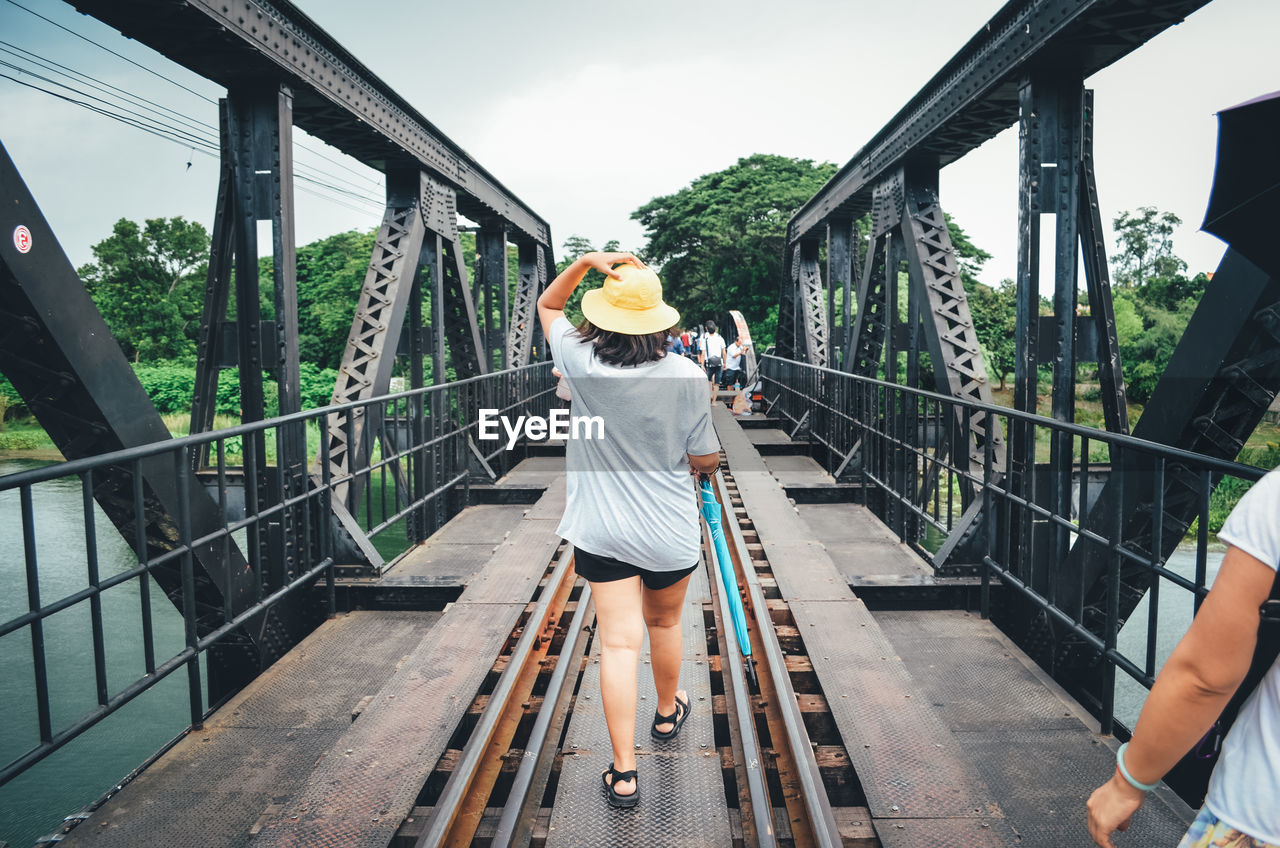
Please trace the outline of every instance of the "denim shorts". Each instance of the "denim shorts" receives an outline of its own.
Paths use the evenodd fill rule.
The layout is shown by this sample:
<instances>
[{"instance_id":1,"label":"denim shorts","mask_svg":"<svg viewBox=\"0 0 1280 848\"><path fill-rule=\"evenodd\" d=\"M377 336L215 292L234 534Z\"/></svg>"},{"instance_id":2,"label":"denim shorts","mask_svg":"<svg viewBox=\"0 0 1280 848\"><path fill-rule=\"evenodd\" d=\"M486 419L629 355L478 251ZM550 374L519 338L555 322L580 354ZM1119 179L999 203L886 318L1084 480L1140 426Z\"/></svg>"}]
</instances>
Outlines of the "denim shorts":
<instances>
[{"instance_id":1,"label":"denim shorts","mask_svg":"<svg viewBox=\"0 0 1280 848\"><path fill-rule=\"evenodd\" d=\"M667 588L675 584L691 573L698 567L699 563L678 570L668 571L657 571L643 568L610 557L593 554L575 546L574 551L574 565L576 573L590 582L609 582L639 576L645 587L655 591Z\"/></svg>"}]
</instances>

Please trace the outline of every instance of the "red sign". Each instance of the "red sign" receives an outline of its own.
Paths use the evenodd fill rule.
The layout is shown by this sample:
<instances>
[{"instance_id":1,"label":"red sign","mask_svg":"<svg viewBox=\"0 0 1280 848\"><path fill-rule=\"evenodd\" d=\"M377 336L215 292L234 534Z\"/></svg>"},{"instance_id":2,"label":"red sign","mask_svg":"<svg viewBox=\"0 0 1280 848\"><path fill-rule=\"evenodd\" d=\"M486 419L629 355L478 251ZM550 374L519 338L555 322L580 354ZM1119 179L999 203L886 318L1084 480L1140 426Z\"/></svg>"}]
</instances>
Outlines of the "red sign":
<instances>
[{"instance_id":1,"label":"red sign","mask_svg":"<svg viewBox=\"0 0 1280 848\"><path fill-rule=\"evenodd\" d=\"M28 228L23 225L18 225L13 232L13 242L16 248L19 252L24 254L30 252L32 245L32 237Z\"/></svg>"}]
</instances>

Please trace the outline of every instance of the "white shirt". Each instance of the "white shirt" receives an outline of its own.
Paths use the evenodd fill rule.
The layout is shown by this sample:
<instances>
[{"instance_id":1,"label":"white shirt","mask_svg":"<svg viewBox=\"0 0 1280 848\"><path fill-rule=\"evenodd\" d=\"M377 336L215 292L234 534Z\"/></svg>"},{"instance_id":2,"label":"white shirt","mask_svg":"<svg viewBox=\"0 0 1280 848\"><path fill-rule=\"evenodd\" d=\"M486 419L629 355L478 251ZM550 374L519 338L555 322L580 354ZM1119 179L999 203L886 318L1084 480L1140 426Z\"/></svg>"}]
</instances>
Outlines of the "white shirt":
<instances>
[{"instance_id":1,"label":"white shirt","mask_svg":"<svg viewBox=\"0 0 1280 848\"><path fill-rule=\"evenodd\" d=\"M727 351L727 358L725 362L725 368L729 370L739 370L742 366L742 348L736 341L728 346Z\"/></svg>"},{"instance_id":2,"label":"white shirt","mask_svg":"<svg viewBox=\"0 0 1280 848\"><path fill-rule=\"evenodd\" d=\"M596 358L593 343L584 342L567 319L558 316L547 333L547 344L573 395L573 416L602 418L603 439L590 426L581 431L593 437L566 439L566 507L556 533L583 550L655 571L675 571L697 563L702 540L697 497L686 454L705 455L720 450L706 394L706 375L696 363L670 352L655 361L627 367L607 364Z\"/></svg>"},{"instance_id":3,"label":"white shirt","mask_svg":"<svg viewBox=\"0 0 1280 848\"><path fill-rule=\"evenodd\" d=\"M1243 705L1223 744L1222 754L1212 774L1205 804L1221 821L1249 836L1269 844L1280 844L1280 662L1278 658ZM1266 475L1251 488L1232 511L1219 534L1221 540L1248 553L1273 569L1280 569L1280 468Z\"/></svg>"},{"instance_id":4,"label":"white shirt","mask_svg":"<svg viewBox=\"0 0 1280 848\"><path fill-rule=\"evenodd\" d=\"M707 358L714 357L720 357L723 362L726 344L722 336L718 332L714 332L702 337L702 351Z\"/></svg>"}]
</instances>

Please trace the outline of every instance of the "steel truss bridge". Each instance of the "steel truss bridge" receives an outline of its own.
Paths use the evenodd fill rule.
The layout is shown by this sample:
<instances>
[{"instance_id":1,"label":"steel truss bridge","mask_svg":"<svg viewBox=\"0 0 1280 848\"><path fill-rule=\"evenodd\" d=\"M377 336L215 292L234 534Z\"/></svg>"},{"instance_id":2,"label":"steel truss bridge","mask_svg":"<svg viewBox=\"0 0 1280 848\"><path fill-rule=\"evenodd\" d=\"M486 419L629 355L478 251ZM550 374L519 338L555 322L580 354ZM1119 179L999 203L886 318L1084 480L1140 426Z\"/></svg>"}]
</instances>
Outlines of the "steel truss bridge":
<instances>
[{"instance_id":1,"label":"steel truss bridge","mask_svg":"<svg viewBox=\"0 0 1280 848\"><path fill-rule=\"evenodd\" d=\"M477 409L545 415L555 387L542 352L534 302L555 268L549 225L318 26L285 0L76 0L75 6L220 85L221 162L189 436L172 440L12 162L0 147L0 229L28 228L30 251L6 238L0 246L0 366L68 462L0 479L0 492L18 492L29 611L0 625L0 636L30 635L38 741L0 770L0 783L12 780L173 672L186 672L192 728L201 728L345 604L434 592L431 581L398 580L392 548L418 550L470 505L536 503L529 517L553 518L555 485L503 485L520 461L546 459L547 448L526 444L514 453L477 440ZM778 570L797 556L773 488L804 500L853 503L928 567L899 585L850 578L860 596L909 606L925 595L979 608L1097 719L1102 734L1129 732L1114 719L1117 671L1149 687L1155 674L1159 587L1172 584L1203 598L1210 495L1221 479L1255 480L1261 471L1232 462L1280 389L1280 282L1236 250L1228 250L1141 420L1130 430L1092 158L1093 98L1083 81L1205 5L1208 0L1011 0L788 222L776 350L759 366L776 438L723 436L729 470L717 483L727 517L740 519L735 548L762 653L773 660L772 769L795 780L795 844L914 844L885 826L901 808L872 784L883 762L844 743L880 843L856 841L828 801L836 765L817 765L785 671L789 632L821 623L813 583ZM295 125L385 174L386 203L329 408L301 409L292 148ZM995 407L939 195L938 170L1014 124L1020 128L1015 407ZM563 657L577 650L590 593L563 581L568 561L542 526L459 597L453 613L482 644L506 645L512 667L545 647L524 610L532 588L543 585L537 608ZM37 517L32 495L44 481L78 478L84 497L88 584L56 600L40 596ZM90 607L97 706L80 719L56 722L42 631L49 617L80 604ZM107 681L101 595L126 581L139 585L145 672L122 687ZM138 567L112 576L98 574L94 503L135 551ZM154 587L183 614L186 644L173 656L157 656L147 598ZM1076 363L1097 361L1106 431L1074 424ZM494 827L511 844L537 829L515 821L552 765L533 755L514 783L524 793ZM761 458L793 453L817 462L819 485L760 484ZM212 430L219 369L238 367L243 423ZM830 705L843 670L818 653L822 630L797 634ZM1042 220L1053 214L1053 316L1039 316ZM776 845L767 805L741 808L736 840ZM1118 631L1148 597L1145 655L1119 650ZM1194 524L1200 565L1193 578L1176 573L1166 562ZM749 693L737 688L734 752L751 753ZM457 216L478 222L476 276L468 280ZM1203 790L1204 771L1187 762L1167 780L1188 798ZM409 842L439 845L456 819L434 815ZM1052 365L1051 418L1037 415L1038 368ZM413 797L372 845L407 838ZM686 619L717 615L722 593L708 583ZM259 222L271 222L271 278L258 275ZM464 803L471 783L448 781L433 809ZM740 762L725 766L747 793L767 782ZM279 416L267 421L264 371L276 380ZM532 549L546 574L510 578ZM490 696L533 691L504 673ZM389 394L398 358L407 362L408 390ZM1077 268L1082 258L1090 312L1079 314ZM476 732L519 720L484 711ZM509 242L519 253L514 297L506 266ZM470 656L464 643L457 654L484 672L493 656ZM274 299L274 321L261 316L262 293ZM513 617L480 614L502 601ZM471 693L451 671L440 683ZM727 686L741 683L716 656ZM483 770L470 744L461 759Z\"/></svg>"}]
</instances>

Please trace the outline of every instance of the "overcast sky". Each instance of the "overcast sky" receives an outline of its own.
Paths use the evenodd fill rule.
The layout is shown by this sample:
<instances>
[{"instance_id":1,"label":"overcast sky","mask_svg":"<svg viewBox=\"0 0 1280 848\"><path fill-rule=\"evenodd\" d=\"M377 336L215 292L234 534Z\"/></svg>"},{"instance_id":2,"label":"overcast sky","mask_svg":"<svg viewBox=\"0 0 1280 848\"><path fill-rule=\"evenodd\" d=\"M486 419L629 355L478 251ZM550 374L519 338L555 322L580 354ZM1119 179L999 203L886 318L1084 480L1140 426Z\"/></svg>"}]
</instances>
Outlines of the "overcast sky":
<instances>
[{"instance_id":1,"label":"overcast sky","mask_svg":"<svg viewBox=\"0 0 1280 848\"><path fill-rule=\"evenodd\" d=\"M808 0L779 3L654 0L645 4L571 0L436 3L297 0L301 8L550 223L557 248L572 234L640 249L644 232L629 214L644 203L754 153L772 153L844 164L998 8L998 2L936 0L884 3ZM1218 110L1280 87L1275 41L1280 32L1280 3L1270 0L1217 0L1087 82L1096 92L1096 161L1103 218L1108 226L1117 213L1150 204L1184 219L1173 245L1194 271L1214 269L1224 248L1217 238L1198 232L1212 179ZM197 147L166 141L0 77L0 139L13 157L74 264L84 263L116 219L182 215L211 225L216 189L216 160ZM201 126L216 127L218 87L57 0L0 0L0 51L25 50L149 99ZM993 258L983 275L990 283L1015 274L1017 201L1017 137L1013 127L942 172L942 204ZM380 176L299 132L299 174L366 198L362 200L302 181L297 196L297 242L378 224ZM48 89L55 86L30 76L34 62L1 51L2 73ZM173 81L165 81L22 10L15 1Z\"/></svg>"}]
</instances>

